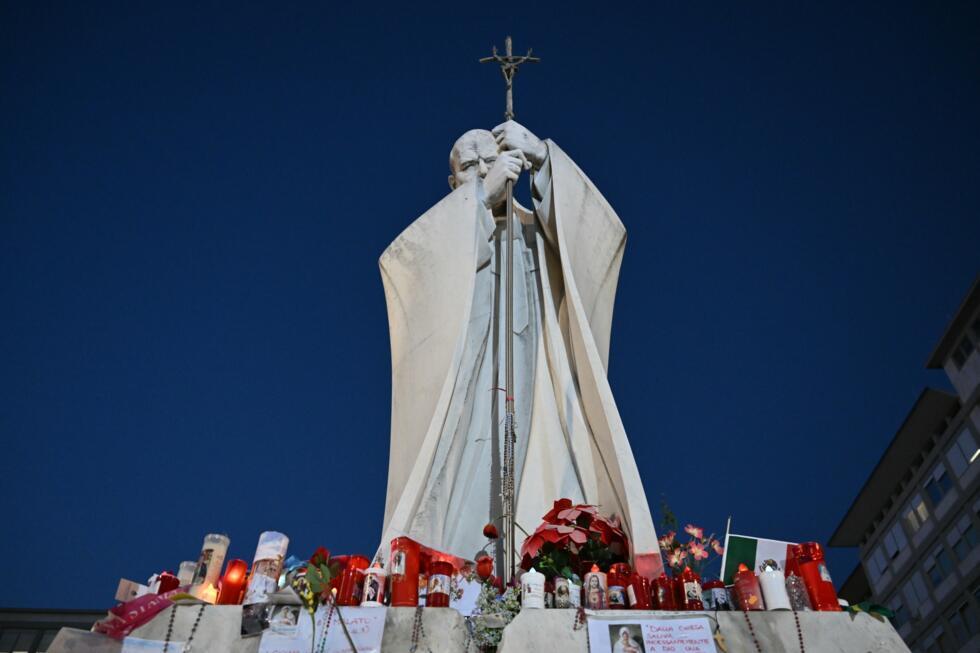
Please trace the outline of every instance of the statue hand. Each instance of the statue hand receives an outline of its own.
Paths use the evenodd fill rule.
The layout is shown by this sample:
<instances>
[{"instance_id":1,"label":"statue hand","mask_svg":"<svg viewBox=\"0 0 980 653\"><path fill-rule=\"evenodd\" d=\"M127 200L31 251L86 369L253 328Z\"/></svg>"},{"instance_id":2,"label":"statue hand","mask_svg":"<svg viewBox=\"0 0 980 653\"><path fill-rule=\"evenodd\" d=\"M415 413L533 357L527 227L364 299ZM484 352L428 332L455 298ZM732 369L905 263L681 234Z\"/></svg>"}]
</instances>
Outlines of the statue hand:
<instances>
[{"instance_id":1,"label":"statue hand","mask_svg":"<svg viewBox=\"0 0 980 653\"><path fill-rule=\"evenodd\" d=\"M510 120L495 127L492 132L501 150L520 150L531 163L535 169L539 169L547 158L548 152L546 144L523 126L515 121Z\"/></svg>"},{"instance_id":2,"label":"statue hand","mask_svg":"<svg viewBox=\"0 0 980 653\"><path fill-rule=\"evenodd\" d=\"M484 179L485 204L491 211L501 205L506 199L506 184L507 180L516 181L521 171L530 165L521 150L507 150L500 153Z\"/></svg>"}]
</instances>

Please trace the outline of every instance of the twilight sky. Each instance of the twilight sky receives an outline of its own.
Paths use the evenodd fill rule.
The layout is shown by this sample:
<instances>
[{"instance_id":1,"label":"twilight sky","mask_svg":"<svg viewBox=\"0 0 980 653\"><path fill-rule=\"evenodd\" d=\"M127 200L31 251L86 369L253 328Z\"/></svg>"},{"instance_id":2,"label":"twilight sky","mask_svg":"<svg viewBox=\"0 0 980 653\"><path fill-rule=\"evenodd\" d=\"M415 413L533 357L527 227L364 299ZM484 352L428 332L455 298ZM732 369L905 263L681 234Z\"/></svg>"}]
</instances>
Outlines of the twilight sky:
<instances>
[{"instance_id":1,"label":"twilight sky","mask_svg":"<svg viewBox=\"0 0 980 653\"><path fill-rule=\"evenodd\" d=\"M0 10L0 510L0 607L110 607L119 577L140 579L196 556L205 532L228 532L232 556L251 559L260 530L284 530L304 558L319 544L339 553L372 553L380 535L387 467L390 389L387 322L376 258L401 230L445 194L449 146L466 128L495 126L503 116L500 72L475 63L510 32L518 50L532 45L544 63L520 71L516 91L517 120L570 153L615 208L629 231L613 326L609 375L652 506L664 495L680 518L720 532L733 514L734 532L801 541L827 540L924 385L948 387L944 376L923 364L980 267L980 7L974 3L821 3L817 6L657 3L633 10L613 6L397 3L88 3L2 2ZM852 571L856 554L834 550L830 570L839 582Z\"/></svg>"}]
</instances>

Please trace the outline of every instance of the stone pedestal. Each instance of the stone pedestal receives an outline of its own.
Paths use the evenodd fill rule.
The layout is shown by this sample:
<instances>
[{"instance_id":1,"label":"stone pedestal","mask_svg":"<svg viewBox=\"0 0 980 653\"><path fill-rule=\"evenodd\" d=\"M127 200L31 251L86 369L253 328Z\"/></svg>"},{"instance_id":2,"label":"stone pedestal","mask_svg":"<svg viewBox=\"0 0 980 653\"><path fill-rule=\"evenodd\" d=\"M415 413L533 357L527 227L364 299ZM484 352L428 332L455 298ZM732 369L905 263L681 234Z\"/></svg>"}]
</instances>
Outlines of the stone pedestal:
<instances>
[{"instance_id":1,"label":"stone pedestal","mask_svg":"<svg viewBox=\"0 0 980 653\"><path fill-rule=\"evenodd\" d=\"M849 613L809 612L798 614L807 653L906 653L910 651L889 622L878 620L866 614L856 615L853 619ZM498 653L521 653L588 652L587 628L574 629L575 610L537 610L521 612L505 630ZM714 629L720 629L730 653L752 652L756 650L742 612L653 612L628 610L624 611L597 611L595 615L614 624L616 619L689 617L705 614ZM762 651L790 653L800 650L795 621L792 612L761 611L748 614Z\"/></svg>"},{"instance_id":2,"label":"stone pedestal","mask_svg":"<svg viewBox=\"0 0 980 653\"><path fill-rule=\"evenodd\" d=\"M861 613L853 618L847 613L799 613L800 621L807 653L909 653L907 647L890 624ZM505 629L499 653L588 653L587 628L575 629L575 610L525 610ZM241 613L240 606L209 606L205 611L193 642L193 649L210 653L258 653L260 637L239 638ZM729 653L740 653L756 651L742 612L693 613L688 612L600 611L595 615L612 623L617 619L689 617L704 613L724 637ZM420 638L419 650L435 653L464 653L468 638L465 620L453 609L425 609L423 613L424 638ZM768 652L792 653L799 650L795 621L791 612L752 612L750 618L762 650ZM48 653L119 653L121 646L119 642L98 634L66 628L62 630L49 648ZM384 652L403 653L410 651L415 614L414 608L388 608L382 647ZM170 612L166 610L134 632L134 636L146 639L164 640ZM189 606L180 608L174 622L174 641L183 641L191 629L197 610ZM472 644L469 651L478 653Z\"/></svg>"}]
</instances>

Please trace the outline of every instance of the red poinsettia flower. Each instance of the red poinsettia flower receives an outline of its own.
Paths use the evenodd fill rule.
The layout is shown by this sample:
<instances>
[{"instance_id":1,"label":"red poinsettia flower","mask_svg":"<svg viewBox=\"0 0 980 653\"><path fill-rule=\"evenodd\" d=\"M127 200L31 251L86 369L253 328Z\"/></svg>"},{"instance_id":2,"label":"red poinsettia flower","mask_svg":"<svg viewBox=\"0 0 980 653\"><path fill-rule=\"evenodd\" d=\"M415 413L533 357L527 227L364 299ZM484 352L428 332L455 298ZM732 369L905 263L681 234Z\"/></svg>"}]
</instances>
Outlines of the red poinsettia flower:
<instances>
[{"instance_id":1,"label":"red poinsettia flower","mask_svg":"<svg viewBox=\"0 0 980 653\"><path fill-rule=\"evenodd\" d=\"M316 566L327 564L330 558L330 551L320 545L316 550L310 559L310 563Z\"/></svg>"},{"instance_id":2,"label":"red poinsettia flower","mask_svg":"<svg viewBox=\"0 0 980 653\"><path fill-rule=\"evenodd\" d=\"M490 539L496 539L500 536L497 527L493 523L489 523L484 526L483 532L484 536Z\"/></svg>"}]
</instances>

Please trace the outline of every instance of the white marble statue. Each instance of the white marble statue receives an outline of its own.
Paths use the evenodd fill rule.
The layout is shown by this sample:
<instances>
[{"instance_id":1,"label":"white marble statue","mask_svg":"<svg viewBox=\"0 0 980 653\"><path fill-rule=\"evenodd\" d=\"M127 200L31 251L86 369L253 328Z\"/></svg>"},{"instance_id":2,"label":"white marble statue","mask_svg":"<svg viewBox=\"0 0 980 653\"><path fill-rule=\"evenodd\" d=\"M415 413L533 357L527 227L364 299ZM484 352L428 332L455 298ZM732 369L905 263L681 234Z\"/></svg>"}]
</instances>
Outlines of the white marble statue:
<instances>
[{"instance_id":1,"label":"white marble statue","mask_svg":"<svg viewBox=\"0 0 980 653\"><path fill-rule=\"evenodd\" d=\"M657 538L642 483L606 374L614 299L626 235L620 219L583 172L553 141L542 141L521 125L510 120L492 131L472 130L460 137L450 152L450 194L412 223L381 255L380 264L387 302L392 354L392 419L389 472L381 551L397 536L406 535L439 550L471 559L486 543L482 528L490 521L499 524L500 502L491 480L498 475L503 433L505 242L501 242L507 179L515 180L529 168L534 211L516 205L514 354L516 418L516 520L530 533L558 497L598 505L603 513L620 516L635 553L659 565Z\"/></svg>"}]
</instances>

